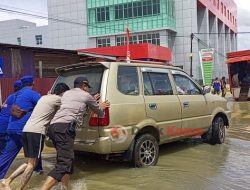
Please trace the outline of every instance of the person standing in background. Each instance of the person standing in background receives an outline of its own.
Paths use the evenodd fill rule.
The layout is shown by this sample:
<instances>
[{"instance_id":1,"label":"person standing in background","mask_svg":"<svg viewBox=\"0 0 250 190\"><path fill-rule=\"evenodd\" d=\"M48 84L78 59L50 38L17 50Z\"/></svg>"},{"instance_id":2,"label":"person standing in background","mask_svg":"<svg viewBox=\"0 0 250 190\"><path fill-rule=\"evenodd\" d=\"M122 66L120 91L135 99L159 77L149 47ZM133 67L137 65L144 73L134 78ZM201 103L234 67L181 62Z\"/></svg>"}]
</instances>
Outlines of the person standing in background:
<instances>
[{"instance_id":1,"label":"person standing in background","mask_svg":"<svg viewBox=\"0 0 250 190\"><path fill-rule=\"evenodd\" d=\"M219 82L218 77L216 77L214 82L213 83L213 87L216 95L217 93L219 96L220 92L220 80Z\"/></svg>"},{"instance_id":2,"label":"person standing in background","mask_svg":"<svg viewBox=\"0 0 250 190\"><path fill-rule=\"evenodd\" d=\"M224 76L223 76L220 82L221 84L222 97L225 97L226 95L226 90L227 92L226 86L227 82L226 84L226 80Z\"/></svg>"},{"instance_id":3,"label":"person standing in background","mask_svg":"<svg viewBox=\"0 0 250 190\"><path fill-rule=\"evenodd\" d=\"M211 82L212 94L215 94L214 87L213 89L213 84L215 80L213 78Z\"/></svg>"},{"instance_id":4,"label":"person standing in background","mask_svg":"<svg viewBox=\"0 0 250 190\"><path fill-rule=\"evenodd\" d=\"M240 87L239 86L239 73L235 73L232 78L233 87L236 88Z\"/></svg>"}]
</instances>

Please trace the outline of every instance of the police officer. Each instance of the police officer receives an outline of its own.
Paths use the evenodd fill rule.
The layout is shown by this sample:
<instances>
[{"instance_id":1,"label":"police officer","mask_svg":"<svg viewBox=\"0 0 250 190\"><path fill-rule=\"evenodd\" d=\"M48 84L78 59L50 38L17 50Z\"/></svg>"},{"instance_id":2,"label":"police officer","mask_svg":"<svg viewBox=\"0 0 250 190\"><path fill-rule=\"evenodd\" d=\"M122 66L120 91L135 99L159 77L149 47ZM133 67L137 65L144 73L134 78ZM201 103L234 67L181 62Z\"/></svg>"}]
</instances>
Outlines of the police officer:
<instances>
[{"instance_id":1,"label":"police officer","mask_svg":"<svg viewBox=\"0 0 250 190\"><path fill-rule=\"evenodd\" d=\"M11 108L11 114L12 114L9 121L8 127L6 131L8 135L8 139L6 143L6 145L2 152L0 156L0 170L1 176L5 176L11 164L21 149L22 147L22 131L34 108L40 98L41 97L39 93L33 90L32 89L34 85L32 76L25 76L21 78L21 80L23 87L22 89L15 93L14 98L13 104ZM19 108L19 113L21 109L23 114L19 117L13 115L13 106L15 106Z\"/></svg>"},{"instance_id":2,"label":"police officer","mask_svg":"<svg viewBox=\"0 0 250 190\"><path fill-rule=\"evenodd\" d=\"M11 112L11 105L13 104L15 93L16 92L22 88L22 85L21 80L19 80L14 82L14 93L13 93L7 97L6 101L3 104L0 114L0 154L5 146L6 140L6 130L8 126L10 116ZM2 179L3 176L0 175L0 179Z\"/></svg>"},{"instance_id":3,"label":"police officer","mask_svg":"<svg viewBox=\"0 0 250 190\"><path fill-rule=\"evenodd\" d=\"M57 151L57 160L55 168L49 173L46 181L41 190L48 190L52 188L56 183L62 181L65 186L64 189L68 189L69 175L73 173L73 167L74 151L75 127L76 123L79 118L83 119L84 114L85 116L87 106L98 115L103 116L104 112L102 111L109 106L109 102L107 101L97 104L96 99L91 96L88 92L90 87L87 77L78 77L74 82L74 88L64 93L64 94L61 100L61 106L55 115L53 119L49 128L49 136L52 140L55 147Z\"/></svg>"}]
</instances>

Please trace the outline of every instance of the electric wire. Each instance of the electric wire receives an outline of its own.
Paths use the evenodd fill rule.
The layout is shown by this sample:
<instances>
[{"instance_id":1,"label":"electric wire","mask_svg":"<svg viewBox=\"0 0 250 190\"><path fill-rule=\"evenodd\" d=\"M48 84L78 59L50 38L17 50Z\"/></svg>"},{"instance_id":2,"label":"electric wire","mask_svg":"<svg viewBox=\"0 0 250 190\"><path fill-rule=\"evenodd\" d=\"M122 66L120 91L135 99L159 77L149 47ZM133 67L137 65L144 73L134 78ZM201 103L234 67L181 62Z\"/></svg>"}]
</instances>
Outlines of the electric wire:
<instances>
[{"instance_id":1,"label":"electric wire","mask_svg":"<svg viewBox=\"0 0 250 190\"><path fill-rule=\"evenodd\" d=\"M115 29L111 27L104 26L99 26L91 24L86 24L79 22L78 22L73 19L68 19L61 17L57 17L57 18L49 16L45 16L45 14L40 12L37 12L25 9L22 9L15 7L3 5L0 4L0 6L9 7L7 8L0 7L0 11L5 12L22 15L40 19L48 20L67 23L72 24L84 26L88 26L96 28L104 28L113 30L113 32L118 32L122 33L126 32L124 30L116 29ZM231 33L220 33L212 32L210 33L195 33L193 34L200 35L228 35ZM180 37L184 38L186 37L190 37L187 35L171 35L167 34L169 35L160 35L163 36ZM249 32L237 32L234 34L250 34L250 30ZM161 19L159 20L164 20L162 19ZM15 9L17 10L14 10ZM27 12L28 11L30 12Z\"/></svg>"},{"instance_id":2,"label":"electric wire","mask_svg":"<svg viewBox=\"0 0 250 190\"><path fill-rule=\"evenodd\" d=\"M194 39L195 39L205 47L207 48L211 48L208 44L199 38L195 35L194 34ZM220 56L224 58L227 58L225 55L214 48L213 48L215 53Z\"/></svg>"}]
</instances>

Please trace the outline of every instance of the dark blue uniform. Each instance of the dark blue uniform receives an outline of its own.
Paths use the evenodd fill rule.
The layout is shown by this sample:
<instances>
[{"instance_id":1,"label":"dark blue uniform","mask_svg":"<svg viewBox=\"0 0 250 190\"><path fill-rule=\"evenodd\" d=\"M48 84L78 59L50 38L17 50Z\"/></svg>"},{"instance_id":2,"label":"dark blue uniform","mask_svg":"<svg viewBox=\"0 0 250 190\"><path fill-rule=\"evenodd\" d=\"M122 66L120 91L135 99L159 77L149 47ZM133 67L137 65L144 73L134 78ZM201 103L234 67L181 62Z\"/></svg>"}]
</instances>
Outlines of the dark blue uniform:
<instances>
[{"instance_id":1,"label":"dark blue uniform","mask_svg":"<svg viewBox=\"0 0 250 190\"><path fill-rule=\"evenodd\" d=\"M19 106L22 109L27 111L27 112L23 117L19 118L17 118L13 116L11 116L9 124L7 130L8 133L13 133L11 132L17 133L21 133L23 129L23 128L30 117L35 106L40 98L41 97L39 93L33 90L29 87L23 87L23 89L22 89L16 93L16 99L14 103L14 104Z\"/></svg>"},{"instance_id":2,"label":"dark blue uniform","mask_svg":"<svg viewBox=\"0 0 250 190\"><path fill-rule=\"evenodd\" d=\"M40 98L40 94L33 90L29 87L24 87L24 88L17 92L14 98L14 104L27 111L27 112L23 117L19 118L12 116L10 118L7 130L6 131L8 135L8 140L5 147L2 152L0 156L0 179L4 178L11 164L21 149L22 147L22 131L34 108Z\"/></svg>"},{"instance_id":3,"label":"dark blue uniform","mask_svg":"<svg viewBox=\"0 0 250 190\"><path fill-rule=\"evenodd\" d=\"M9 96L4 104L0 113L0 155L2 151L5 146L7 138L6 131L6 130L8 126L9 121L11 112L10 109L11 111L11 104L12 106L14 99L14 95L15 95L14 93Z\"/></svg>"}]
</instances>

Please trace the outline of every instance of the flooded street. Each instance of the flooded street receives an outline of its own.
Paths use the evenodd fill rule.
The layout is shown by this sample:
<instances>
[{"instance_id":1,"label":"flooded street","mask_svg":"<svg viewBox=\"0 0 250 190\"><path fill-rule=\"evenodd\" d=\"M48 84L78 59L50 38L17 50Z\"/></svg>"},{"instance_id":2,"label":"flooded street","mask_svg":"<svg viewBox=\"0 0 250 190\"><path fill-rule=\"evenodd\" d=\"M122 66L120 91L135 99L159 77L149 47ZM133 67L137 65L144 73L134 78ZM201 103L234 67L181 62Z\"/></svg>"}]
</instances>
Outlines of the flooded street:
<instances>
[{"instance_id":1,"label":"flooded street","mask_svg":"<svg viewBox=\"0 0 250 190\"><path fill-rule=\"evenodd\" d=\"M233 111L232 116L232 127L227 132L227 138L225 144L212 146L204 143L199 139L192 139L184 141L167 144L160 147L160 155L158 164L154 167L140 169L131 167L128 163L116 161L107 161L97 157L83 156L78 156L75 163L75 171L72 177L72 190L93 190L97 189L122 190L133 190L137 189L144 190L150 190L155 189L159 190L172 189L188 189L192 190L205 189L243 189L250 189L250 102L242 102L240 103L229 100L229 105ZM46 174L54 165L54 154L44 154L44 161L43 161L45 173L42 175L34 175L26 189L39 189L46 178ZM12 172L24 159L20 158L15 162L11 168ZM18 185L19 179L13 182L13 190ZM59 185L53 189L61 189Z\"/></svg>"}]
</instances>

